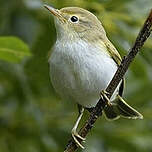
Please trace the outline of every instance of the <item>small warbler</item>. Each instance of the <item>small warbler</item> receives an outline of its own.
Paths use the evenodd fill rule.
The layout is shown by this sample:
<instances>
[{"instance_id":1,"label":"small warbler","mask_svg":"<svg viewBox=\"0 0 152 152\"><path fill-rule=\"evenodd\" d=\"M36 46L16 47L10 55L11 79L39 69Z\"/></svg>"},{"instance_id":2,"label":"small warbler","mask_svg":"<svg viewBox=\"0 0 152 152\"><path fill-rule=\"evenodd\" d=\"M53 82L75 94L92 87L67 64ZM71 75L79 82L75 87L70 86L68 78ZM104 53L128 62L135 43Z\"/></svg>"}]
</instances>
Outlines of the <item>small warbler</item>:
<instances>
[{"instance_id":1,"label":"small warbler","mask_svg":"<svg viewBox=\"0 0 152 152\"><path fill-rule=\"evenodd\" d=\"M100 98L100 94L107 96L105 91L100 92L106 88L114 75L118 67L121 62L121 58L117 50L109 40L106 35L106 33L101 23L94 14L84 9L76 7L66 7L59 10L49 6L45 5L43 6L48 9L54 17L57 35L57 39L52 51L52 53L49 58L50 72L51 81L53 86L62 99L71 101L78 105L79 115L77 120L72 130L72 136L77 145L84 148L80 143L78 139L86 140L78 134L76 130L85 109L94 108ZM112 120L116 120L121 116L126 118L137 119L137 118L142 119L143 117L142 115L126 103L121 97L123 92L124 82L124 78L118 86L112 96L109 100L110 104L107 104L104 110L104 113L107 119Z\"/></svg>"}]
</instances>

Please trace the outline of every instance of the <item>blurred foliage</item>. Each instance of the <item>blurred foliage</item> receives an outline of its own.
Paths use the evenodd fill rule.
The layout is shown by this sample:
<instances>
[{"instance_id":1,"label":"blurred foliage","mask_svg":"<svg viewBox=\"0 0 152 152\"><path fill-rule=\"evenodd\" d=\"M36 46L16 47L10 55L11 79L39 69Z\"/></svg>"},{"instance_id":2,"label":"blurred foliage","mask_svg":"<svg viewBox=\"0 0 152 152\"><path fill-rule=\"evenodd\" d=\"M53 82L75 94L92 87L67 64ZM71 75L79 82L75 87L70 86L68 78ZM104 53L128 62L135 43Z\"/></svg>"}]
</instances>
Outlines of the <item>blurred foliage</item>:
<instances>
[{"instance_id":1,"label":"blurred foliage","mask_svg":"<svg viewBox=\"0 0 152 152\"><path fill-rule=\"evenodd\" d=\"M16 36L23 40L30 48L32 56L24 58L19 64L14 64L0 59L0 152L59 152L63 150L69 138L71 129L76 119L77 113L76 106L68 101L64 104L61 100L55 93L51 85L49 78L49 72L47 60L47 55L56 38L54 23L52 18L48 11L43 8L43 4L49 4L57 8L61 8L67 6L77 6L85 8L96 14L104 26L110 39L118 49L123 57L131 47L151 7L151 0L116 0L118 1L108 0L48 0L0 0L0 36ZM144 116L144 120L128 120L123 118L113 122L109 122L103 117L99 120L87 138L86 147L83 151L90 152L129 152L133 151L142 152L147 152L152 151L152 120L152 67L152 35L138 56L131 66L126 77L126 82L125 97L128 102L141 112ZM20 40L14 40L10 48L20 52ZM4 45L0 40L0 48ZM84 117L83 121L88 117L88 113ZM27 46L24 47L26 51Z\"/></svg>"},{"instance_id":2,"label":"blurred foliage","mask_svg":"<svg viewBox=\"0 0 152 152\"><path fill-rule=\"evenodd\" d=\"M30 56L30 53L27 45L19 39L15 37L0 37L0 59L12 62L18 62L22 60L25 56Z\"/></svg>"}]
</instances>

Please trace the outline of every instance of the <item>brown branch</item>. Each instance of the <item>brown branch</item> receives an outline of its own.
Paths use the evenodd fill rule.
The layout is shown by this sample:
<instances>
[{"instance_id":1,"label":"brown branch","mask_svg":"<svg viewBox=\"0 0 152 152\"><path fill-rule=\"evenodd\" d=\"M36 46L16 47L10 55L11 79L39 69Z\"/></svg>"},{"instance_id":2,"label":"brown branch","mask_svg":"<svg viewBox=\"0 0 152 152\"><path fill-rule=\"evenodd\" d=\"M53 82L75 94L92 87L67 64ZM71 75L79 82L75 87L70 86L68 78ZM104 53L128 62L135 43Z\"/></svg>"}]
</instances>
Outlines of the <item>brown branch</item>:
<instances>
[{"instance_id":1,"label":"brown branch","mask_svg":"<svg viewBox=\"0 0 152 152\"><path fill-rule=\"evenodd\" d=\"M130 64L132 62L136 55L144 44L144 43L148 38L150 36L152 23L152 10L151 10L149 15L142 28L138 35L134 44L131 50L127 56L123 58L123 59L114 76L110 83L106 89L106 90L109 94L107 95L109 99L111 97L114 91L120 82L121 80L124 76L126 72L127 71ZM91 113L90 116L84 125L80 130L79 133L82 137L86 137L86 136L89 132L98 118L98 117L102 115L102 112L106 104L106 100L101 98L98 102L96 106ZM78 147L71 138L68 143L64 152L73 152L78 149Z\"/></svg>"}]
</instances>

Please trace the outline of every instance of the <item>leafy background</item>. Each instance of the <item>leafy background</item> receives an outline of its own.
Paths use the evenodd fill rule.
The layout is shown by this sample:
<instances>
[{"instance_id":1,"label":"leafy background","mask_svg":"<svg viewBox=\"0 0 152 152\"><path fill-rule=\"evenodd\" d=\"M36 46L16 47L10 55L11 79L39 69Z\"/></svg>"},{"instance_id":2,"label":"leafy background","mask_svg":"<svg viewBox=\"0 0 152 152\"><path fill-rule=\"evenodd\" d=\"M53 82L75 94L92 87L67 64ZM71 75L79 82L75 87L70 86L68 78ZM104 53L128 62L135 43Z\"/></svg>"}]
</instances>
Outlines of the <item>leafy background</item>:
<instances>
[{"instance_id":1,"label":"leafy background","mask_svg":"<svg viewBox=\"0 0 152 152\"><path fill-rule=\"evenodd\" d=\"M63 102L55 93L49 79L49 73L47 59L48 52L54 43L56 38L55 29L52 17L43 7L43 4L49 4L57 8L61 8L67 6L79 6L87 9L96 14L103 24L110 39L118 49L123 57L131 47L152 5L151 0L89 0L42 0L0 0L0 152L59 152L63 150L70 136L71 129L77 116L77 111L76 106L69 102ZM104 117L100 118L87 138L84 152L128 152L132 151L137 152L148 152L152 151L152 109L152 50L152 35L131 66L126 76L125 99L145 116L143 120L130 120L122 119L112 122L106 121ZM87 112L82 121L89 117Z\"/></svg>"}]
</instances>

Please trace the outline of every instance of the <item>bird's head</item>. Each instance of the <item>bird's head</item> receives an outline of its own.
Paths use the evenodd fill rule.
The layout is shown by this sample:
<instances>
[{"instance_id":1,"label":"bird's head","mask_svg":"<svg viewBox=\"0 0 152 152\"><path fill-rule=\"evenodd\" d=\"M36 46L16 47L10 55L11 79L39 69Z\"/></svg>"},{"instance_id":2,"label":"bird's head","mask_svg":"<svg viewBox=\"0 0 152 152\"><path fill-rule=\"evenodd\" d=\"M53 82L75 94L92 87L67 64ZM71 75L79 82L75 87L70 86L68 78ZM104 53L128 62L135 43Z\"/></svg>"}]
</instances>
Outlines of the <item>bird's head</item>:
<instances>
[{"instance_id":1,"label":"bird's head","mask_svg":"<svg viewBox=\"0 0 152 152\"><path fill-rule=\"evenodd\" d=\"M76 7L66 7L59 10L47 5L44 5L44 7L48 9L54 17L55 21L57 34L58 38L65 38L69 37L70 39L81 38L90 40L90 39L94 40L97 38L102 37L104 38L106 34L105 33L104 29L101 23L94 14L82 8Z\"/></svg>"}]
</instances>

